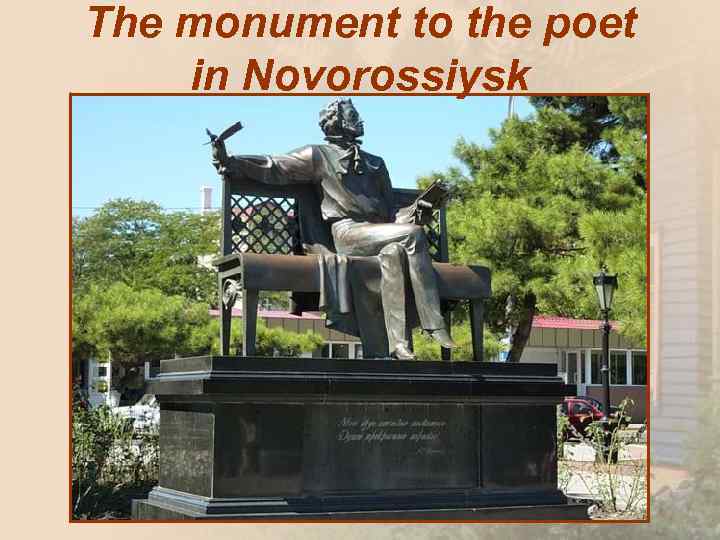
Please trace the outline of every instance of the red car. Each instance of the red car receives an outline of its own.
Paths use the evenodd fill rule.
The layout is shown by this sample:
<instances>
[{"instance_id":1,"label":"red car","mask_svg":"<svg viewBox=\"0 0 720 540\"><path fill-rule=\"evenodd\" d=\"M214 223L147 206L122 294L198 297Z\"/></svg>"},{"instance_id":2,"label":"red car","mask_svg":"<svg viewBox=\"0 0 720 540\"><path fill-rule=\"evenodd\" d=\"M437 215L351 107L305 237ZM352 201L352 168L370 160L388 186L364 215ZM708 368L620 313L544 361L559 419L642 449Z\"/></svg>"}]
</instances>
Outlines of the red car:
<instances>
[{"instance_id":1,"label":"red car","mask_svg":"<svg viewBox=\"0 0 720 540\"><path fill-rule=\"evenodd\" d=\"M574 434L573 431L582 436L585 436L585 430L593 421L597 421L603 419L603 405L596 399L586 396L575 396L573 397L565 397L564 401L561 405L561 411L568 417L570 425L574 430L570 429L568 435ZM617 415L617 407L610 406L610 416ZM628 424L625 418L621 422L621 427Z\"/></svg>"}]
</instances>

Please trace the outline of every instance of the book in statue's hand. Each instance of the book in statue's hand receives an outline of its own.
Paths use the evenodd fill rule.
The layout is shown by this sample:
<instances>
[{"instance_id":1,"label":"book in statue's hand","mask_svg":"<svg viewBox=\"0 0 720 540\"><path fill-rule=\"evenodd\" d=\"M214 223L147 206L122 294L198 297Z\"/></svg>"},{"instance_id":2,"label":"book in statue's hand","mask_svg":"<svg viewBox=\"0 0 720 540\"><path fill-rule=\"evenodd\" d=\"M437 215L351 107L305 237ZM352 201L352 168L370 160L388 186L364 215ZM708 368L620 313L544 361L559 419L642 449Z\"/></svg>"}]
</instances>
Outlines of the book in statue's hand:
<instances>
[{"instance_id":1,"label":"book in statue's hand","mask_svg":"<svg viewBox=\"0 0 720 540\"><path fill-rule=\"evenodd\" d=\"M442 207L448 201L451 196L451 190L449 185L441 180L436 180L418 196L412 204L397 211L396 220L397 223L413 223L423 225L427 223L432 217L432 212Z\"/></svg>"},{"instance_id":2,"label":"book in statue's hand","mask_svg":"<svg viewBox=\"0 0 720 540\"><path fill-rule=\"evenodd\" d=\"M435 210L440 208L447 202L451 195L451 190L449 185L445 182L441 180L435 180L425 191L419 195L414 204L415 204L424 208L431 208Z\"/></svg>"}]
</instances>

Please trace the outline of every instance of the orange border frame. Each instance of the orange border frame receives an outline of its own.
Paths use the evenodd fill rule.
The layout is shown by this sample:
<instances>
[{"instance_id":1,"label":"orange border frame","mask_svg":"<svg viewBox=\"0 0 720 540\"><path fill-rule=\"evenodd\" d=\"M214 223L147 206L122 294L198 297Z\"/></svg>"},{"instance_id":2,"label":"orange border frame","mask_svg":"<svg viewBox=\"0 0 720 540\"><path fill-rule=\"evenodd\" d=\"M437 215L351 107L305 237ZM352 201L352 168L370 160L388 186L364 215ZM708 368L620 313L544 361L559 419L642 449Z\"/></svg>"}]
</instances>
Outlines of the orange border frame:
<instances>
[{"instance_id":1,"label":"orange border frame","mask_svg":"<svg viewBox=\"0 0 720 540\"><path fill-rule=\"evenodd\" d=\"M420 96L431 97L435 96L456 97L457 93L433 93L411 92L405 93L349 92L335 93L331 92L299 93L277 92L250 92L246 93L192 92L157 93L151 92L69 92L68 97L69 120L68 125L69 142L68 147L68 172L69 176L68 195L69 214L68 225L69 282L68 299L69 330L68 357L68 486L69 491L68 524L97 523L129 524L146 523L183 524L196 523L200 524L219 523L248 524L254 523L273 524L349 524L405 523L420 524L563 524L629 524L650 523L651 462L650 449L651 444L650 435L651 410L650 405L650 365L653 360L652 355L650 333L650 262L648 257L650 240L650 189L651 185L650 148L651 135L650 92L578 92L568 93L548 92L516 93L508 92L467 94L467 97L512 96L644 96L646 100L646 247L645 253L646 265L646 350L648 360L646 364L646 431L647 435L646 452L646 518L626 520L594 520L572 521L537 520L352 520L324 520L318 519L285 521L277 520L215 520L211 519L195 520L76 520L72 518L72 391L73 380L72 359L72 297L73 293L72 266L72 111L73 97L103 96L108 97L145 97L150 96L175 97L198 96L273 96L277 97L308 96L380 96L389 97Z\"/></svg>"}]
</instances>

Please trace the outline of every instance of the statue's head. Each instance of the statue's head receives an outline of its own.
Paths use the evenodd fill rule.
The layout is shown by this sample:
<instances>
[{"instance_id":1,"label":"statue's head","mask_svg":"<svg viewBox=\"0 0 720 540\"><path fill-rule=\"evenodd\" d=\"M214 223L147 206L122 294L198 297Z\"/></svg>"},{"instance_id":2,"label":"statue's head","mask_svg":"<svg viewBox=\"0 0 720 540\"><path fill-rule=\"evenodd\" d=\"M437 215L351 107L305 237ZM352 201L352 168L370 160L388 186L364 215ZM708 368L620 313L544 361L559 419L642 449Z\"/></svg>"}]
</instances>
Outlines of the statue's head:
<instances>
[{"instance_id":1,"label":"statue's head","mask_svg":"<svg viewBox=\"0 0 720 540\"><path fill-rule=\"evenodd\" d=\"M320 111L320 118L319 125L327 137L340 137L350 139L355 139L363 136L364 132L363 126L363 122L353 104L351 99L336 99L328 104L324 109Z\"/></svg>"}]
</instances>

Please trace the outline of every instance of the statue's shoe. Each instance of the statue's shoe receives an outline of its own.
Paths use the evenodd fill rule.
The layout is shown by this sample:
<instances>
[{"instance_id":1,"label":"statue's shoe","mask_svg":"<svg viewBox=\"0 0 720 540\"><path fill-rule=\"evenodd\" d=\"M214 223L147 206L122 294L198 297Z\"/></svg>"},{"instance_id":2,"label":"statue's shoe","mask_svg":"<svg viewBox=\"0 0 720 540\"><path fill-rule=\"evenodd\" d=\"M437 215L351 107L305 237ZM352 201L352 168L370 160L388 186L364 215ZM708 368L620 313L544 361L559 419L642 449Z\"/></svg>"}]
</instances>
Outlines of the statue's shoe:
<instances>
[{"instance_id":1,"label":"statue's shoe","mask_svg":"<svg viewBox=\"0 0 720 540\"><path fill-rule=\"evenodd\" d=\"M396 346L394 351L391 354L392 357L401 360L416 360L416 355L411 351L408 348L405 344L400 343Z\"/></svg>"},{"instance_id":2,"label":"statue's shoe","mask_svg":"<svg viewBox=\"0 0 720 540\"><path fill-rule=\"evenodd\" d=\"M456 343L452 339L446 329L438 329L434 330L428 331L431 337L441 345L441 347L450 349L456 347Z\"/></svg>"}]
</instances>

